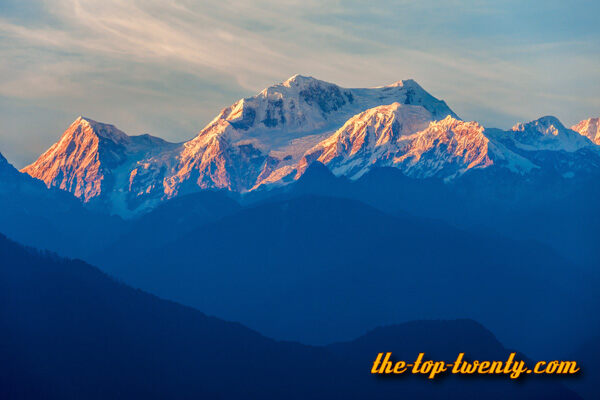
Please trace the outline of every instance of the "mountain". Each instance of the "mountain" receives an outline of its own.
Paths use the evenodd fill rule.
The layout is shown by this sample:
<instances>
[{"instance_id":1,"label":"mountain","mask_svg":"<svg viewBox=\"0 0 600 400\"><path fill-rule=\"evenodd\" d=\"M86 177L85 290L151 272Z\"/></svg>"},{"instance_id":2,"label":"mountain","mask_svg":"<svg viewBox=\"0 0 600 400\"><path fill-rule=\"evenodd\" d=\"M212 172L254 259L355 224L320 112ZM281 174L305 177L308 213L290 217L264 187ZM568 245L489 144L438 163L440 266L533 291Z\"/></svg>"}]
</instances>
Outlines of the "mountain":
<instances>
[{"instance_id":1,"label":"mountain","mask_svg":"<svg viewBox=\"0 0 600 400\"><path fill-rule=\"evenodd\" d=\"M189 399L193 398L246 399L365 398L423 397L435 399L459 398L574 399L580 398L556 380L534 379L480 379L446 376L434 382L422 377L410 376L384 379L368 374L377 352L392 351L397 356L413 360L420 351L442 360L453 360L460 351L473 359L505 360L509 352L484 326L469 320L443 321L418 321L377 329L353 341L324 347L314 347L268 339L242 325L221 320L118 283L96 269L80 261L73 261L22 247L0 235L0 324L0 358L0 397L15 400L36 398L53 399Z\"/></svg>"},{"instance_id":2,"label":"mountain","mask_svg":"<svg viewBox=\"0 0 600 400\"><path fill-rule=\"evenodd\" d=\"M70 192L85 202L90 201L101 196L110 202L113 212L126 215L131 206L132 197L124 197L123 193L145 194L157 189L161 190L160 177L153 176L154 180L149 186L141 186L136 166L148 163L158 163L179 146L149 135L129 136L111 125L101 123L79 116L63 134L58 142L53 145L32 164L25 167L22 171L45 182L48 187L56 187Z\"/></svg>"},{"instance_id":3,"label":"mountain","mask_svg":"<svg viewBox=\"0 0 600 400\"><path fill-rule=\"evenodd\" d=\"M489 140L483 135L484 128L474 122L464 122L449 116L440 121L431 122L418 107L410 109L396 105L389 107L376 107L352 119L334 135L307 152L298 169L300 174L313 159L326 165L337 175L343 175L357 179L372 168L393 166L402 170L406 175L418 177L453 176L472 168L483 168L493 163L488 147Z\"/></svg>"},{"instance_id":4,"label":"mountain","mask_svg":"<svg viewBox=\"0 0 600 400\"><path fill-rule=\"evenodd\" d=\"M578 133L565 127L556 117L550 116L546 116L537 120L526 123L522 123L515 125L512 129L515 135L510 136L515 146L524 150L535 151L548 150L572 152L591 145L590 140Z\"/></svg>"},{"instance_id":5,"label":"mountain","mask_svg":"<svg viewBox=\"0 0 600 400\"><path fill-rule=\"evenodd\" d=\"M542 181L552 174L567 177L600 175L600 147L589 138L596 138L597 120L582 121L575 130L567 129L556 117L546 116L530 122L517 124L509 131L487 128L474 121L462 121L444 102L433 97L411 79L376 88L350 89L309 77L295 75L284 82L268 87L255 96L242 99L224 109L192 139L184 143L174 144L146 135L130 137L113 126L78 117L56 144L23 171L42 180L50 187L56 187L69 191L92 207L128 218L143 214L168 199L204 190L221 190L244 194L265 187L272 189L295 181L316 161L326 165L337 175L357 179L374 168L393 167L414 178L438 178L448 182L480 170L488 169L511 180L526 176L531 181Z\"/></svg>"},{"instance_id":6,"label":"mountain","mask_svg":"<svg viewBox=\"0 0 600 400\"><path fill-rule=\"evenodd\" d=\"M577 132L586 137L595 143L600 145L600 118L589 118L581 121L577 124L572 126L571 129Z\"/></svg>"},{"instance_id":7,"label":"mountain","mask_svg":"<svg viewBox=\"0 0 600 400\"><path fill-rule=\"evenodd\" d=\"M370 109L351 118L337 131L314 148L308 151L304 158L300 171L306 168L311 161L316 160L324 164L329 164L336 175L345 175L351 177L359 176L368 168L375 165L384 165L392 159L397 151L397 143L404 137L425 129L433 119L432 114L423 107L393 103L390 105L380 106Z\"/></svg>"},{"instance_id":8,"label":"mountain","mask_svg":"<svg viewBox=\"0 0 600 400\"><path fill-rule=\"evenodd\" d=\"M58 252L65 255L81 257L93 249L99 249L108 245L123 227L124 223L119 217L111 217L86 209L80 200L69 193L55 188L47 188L44 183L18 171L0 154L0 232L25 244Z\"/></svg>"},{"instance_id":9,"label":"mountain","mask_svg":"<svg viewBox=\"0 0 600 400\"><path fill-rule=\"evenodd\" d=\"M431 178L454 179L472 170L490 168L494 170L505 169L516 175L534 175L551 171L569 176L578 173L600 173L600 149L584 136L566 128L554 117L546 117L524 124L518 124L510 131L487 129L476 122L466 122L449 116L439 121L428 121L425 114L417 114L418 107L393 105L376 107L352 118L337 132L308 151L295 168L289 169L300 176L311 162L318 161L328 166L334 174L357 179L371 169L381 167L394 167L400 169L405 175L417 178Z\"/></svg>"},{"instance_id":10,"label":"mountain","mask_svg":"<svg viewBox=\"0 0 600 400\"><path fill-rule=\"evenodd\" d=\"M172 144L147 135L128 136L113 126L79 117L65 132L59 141L31 165L22 171L42 180L48 185L69 191L86 202L99 204L113 213L128 217L142 213L162 200L206 189L223 189L242 193L259 186L276 171L296 163L304 152L332 133L354 115L370 108L395 102L423 107L435 119L456 116L443 101L437 100L412 80L399 81L391 85L376 88L348 89L310 77L295 75L284 82L267 88L255 96L242 99L226 108L191 140L182 144Z\"/></svg>"},{"instance_id":11,"label":"mountain","mask_svg":"<svg viewBox=\"0 0 600 400\"><path fill-rule=\"evenodd\" d=\"M271 337L317 344L352 338L375 326L420 318L474 318L492 328L504 342L534 354L574 343L590 317L585 317L595 302L591 299L594 281L581 268L567 261L548 248L532 241L520 242L486 232L465 232L435 220L386 214L357 201L313 196L306 196L288 200L273 201L247 208L179 236L170 242L141 252L133 259L123 256L125 251L107 251L99 264L104 270L137 287L231 320L236 320Z\"/></svg>"},{"instance_id":12,"label":"mountain","mask_svg":"<svg viewBox=\"0 0 600 400\"><path fill-rule=\"evenodd\" d=\"M496 130L490 130L490 135L496 142L505 146L512 152L528 160L539 168L534 169L535 175L546 176L550 174L562 175L566 178L571 178L590 175L597 176L600 172L600 147L584 136L567 128L556 117L548 116L531 122L515 125L511 131L503 132Z\"/></svg>"},{"instance_id":13,"label":"mountain","mask_svg":"<svg viewBox=\"0 0 600 400\"><path fill-rule=\"evenodd\" d=\"M445 103L433 97L413 80L399 81L390 85L376 88L348 89L310 77L295 75L284 82L267 88L254 97L242 99L222 111L213 121L227 121L236 129L249 132L248 138L258 138L259 140L273 143L270 147L277 149L280 142L302 136L306 132L314 133L319 131L338 127L354 115L366 109L395 102L421 106L428 110L436 120L449 115L456 116ZM265 132L276 132L267 136Z\"/></svg>"}]
</instances>

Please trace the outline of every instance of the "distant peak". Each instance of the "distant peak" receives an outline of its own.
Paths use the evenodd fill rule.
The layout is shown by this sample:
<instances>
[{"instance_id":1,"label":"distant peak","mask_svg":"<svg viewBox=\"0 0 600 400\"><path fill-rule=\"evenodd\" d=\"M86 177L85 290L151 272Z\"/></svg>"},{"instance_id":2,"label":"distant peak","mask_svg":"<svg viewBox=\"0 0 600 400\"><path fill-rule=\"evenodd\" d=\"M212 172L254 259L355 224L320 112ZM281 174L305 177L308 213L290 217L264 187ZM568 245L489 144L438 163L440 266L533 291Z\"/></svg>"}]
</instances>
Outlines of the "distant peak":
<instances>
[{"instance_id":1,"label":"distant peak","mask_svg":"<svg viewBox=\"0 0 600 400\"><path fill-rule=\"evenodd\" d=\"M382 86L377 86L373 87L374 89L387 88L412 88L417 89L424 90L415 80L411 79L405 79L403 80L399 80L389 84Z\"/></svg>"},{"instance_id":2,"label":"distant peak","mask_svg":"<svg viewBox=\"0 0 600 400\"><path fill-rule=\"evenodd\" d=\"M387 85L383 87L399 87L412 86L416 86L420 87L416 81L412 79L407 79L403 80L399 80Z\"/></svg>"},{"instance_id":3,"label":"distant peak","mask_svg":"<svg viewBox=\"0 0 600 400\"><path fill-rule=\"evenodd\" d=\"M517 124L511 129L515 134L516 140L522 144L536 150L564 150L568 152L573 152L579 149L593 144L592 140L584 135L566 128L555 116L545 116L530 122Z\"/></svg>"},{"instance_id":4,"label":"distant peak","mask_svg":"<svg viewBox=\"0 0 600 400\"><path fill-rule=\"evenodd\" d=\"M288 87L303 87L314 84L332 86L337 86L335 84L318 79L311 76L307 76L296 74L284 81L281 85Z\"/></svg>"},{"instance_id":5,"label":"distant peak","mask_svg":"<svg viewBox=\"0 0 600 400\"><path fill-rule=\"evenodd\" d=\"M523 131L533 129L541 133L546 134L550 133L556 135L558 132L566 129L564 125L560 121L557 117L549 115L526 123L519 123L512 127L512 131Z\"/></svg>"},{"instance_id":6,"label":"distant peak","mask_svg":"<svg viewBox=\"0 0 600 400\"><path fill-rule=\"evenodd\" d=\"M282 83L286 84L290 84L302 82L307 81L312 81L316 80L316 79L310 76L306 76L298 74L295 74Z\"/></svg>"},{"instance_id":7,"label":"distant peak","mask_svg":"<svg viewBox=\"0 0 600 400\"><path fill-rule=\"evenodd\" d=\"M97 126L98 125L108 125L96 121L90 118L80 115L75 120L70 126L87 125L93 127Z\"/></svg>"},{"instance_id":8,"label":"distant peak","mask_svg":"<svg viewBox=\"0 0 600 400\"><path fill-rule=\"evenodd\" d=\"M113 125L99 122L84 116L78 116L75 120L65 132L62 137L70 137L78 128L85 134L89 134L115 141L119 141L128 140L130 137Z\"/></svg>"},{"instance_id":9,"label":"distant peak","mask_svg":"<svg viewBox=\"0 0 600 400\"><path fill-rule=\"evenodd\" d=\"M548 124L563 126L563 125L558 118L554 116L548 115L549 116L544 116L535 121L531 121L534 122L538 122L542 124Z\"/></svg>"},{"instance_id":10,"label":"distant peak","mask_svg":"<svg viewBox=\"0 0 600 400\"><path fill-rule=\"evenodd\" d=\"M297 80L307 78L307 77L300 74L295 74L293 75L284 82L293 82Z\"/></svg>"},{"instance_id":11,"label":"distant peak","mask_svg":"<svg viewBox=\"0 0 600 400\"><path fill-rule=\"evenodd\" d=\"M326 165L319 161L314 161L308 165L306 170L299 179L300 184L307 184L313 182L330 182L338 180L331 171Z\"/></svg>"},{"instance_id":12,"label":"distant peak","mask_svg":"<svg viewBox=\"0 0 600 400\"><path fill-rule=\"evenodd\" d=\"M77 119L73 122L76 123L87 123L94 124L98 122L90 118L81 115L77 117Z\"/></svg>"}]
</instances>

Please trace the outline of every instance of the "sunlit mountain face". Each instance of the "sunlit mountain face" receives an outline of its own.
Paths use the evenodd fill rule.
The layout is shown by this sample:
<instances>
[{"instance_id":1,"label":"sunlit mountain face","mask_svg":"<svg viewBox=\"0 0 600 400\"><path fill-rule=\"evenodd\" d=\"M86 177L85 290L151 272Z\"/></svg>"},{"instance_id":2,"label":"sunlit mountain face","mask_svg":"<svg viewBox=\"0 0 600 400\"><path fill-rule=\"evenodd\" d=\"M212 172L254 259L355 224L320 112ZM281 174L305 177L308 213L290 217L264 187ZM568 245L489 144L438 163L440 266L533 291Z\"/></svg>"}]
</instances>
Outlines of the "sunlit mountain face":
<instances>
[{"instance_id":1,"label":"sunlit mountain face","mask_svg":"<svg viewBox=\"0 0 600 400\"><path fill-rule=\"evenodd\" d=\"M589 118L580 122L572 126L571 129L577 132L586 137L595 143L600 145L600 118Z\"/></svg>"},{"instance_id":2,"label":"sunlit mountain face","mask_svg":"<svg viewBox=\"0 0 600 400\"><path fill-rule=\"evenodd\" d=\"M443 102L434 98L413 81L401 81L385 87L366 89L348 89L312 78L297 75L280 84L267 88L254 97L242 99L226 108L193 139L181 144L172 144L147 135L129 137L113 126L96 122L88 118L79 117L54 145L34 163L22 170L52 186L69 191L86 202L103 203L111 211L125 216L151 208L161 200L204 189L224 189L243 193L267 183L278 183L297 169L296 164L307 150L332 134L352 116L372 107L399 102L420 109L427 120L455 115Z\"/></svg>"},{"instance_id":3,"label":"sunlit mountain face","mask_svg":"<svg viewBox=\"0 0 600 400\"><path fill-rule=\"evenodd\" d=\"M600 171L597 120L589 119L567 130L555 117L544 117L532 122L517 125L510 131L487 129L476 122L462 121L444 102L433 97L411 79L376 88L350 89L309 77L295 75L284 82L267 88L255 96L242 99L223 110L191 140L177 145L149 135L129 136L113 126L82 117L77 118L52 147L22 171L44 181L48 187L56 187L70 192L84 201L124 217L131 217L148 211L166 199L207 189L221 189L243 194L260 188L281 186L296 181L313 162L323 163L336 175L356 180L374 167L393 167L414 178L439 178L448 181L459 179L469 171L480 169L504 170L516 176L536 176L550 172L568 177Z\"/></svg>"}]
</instances>

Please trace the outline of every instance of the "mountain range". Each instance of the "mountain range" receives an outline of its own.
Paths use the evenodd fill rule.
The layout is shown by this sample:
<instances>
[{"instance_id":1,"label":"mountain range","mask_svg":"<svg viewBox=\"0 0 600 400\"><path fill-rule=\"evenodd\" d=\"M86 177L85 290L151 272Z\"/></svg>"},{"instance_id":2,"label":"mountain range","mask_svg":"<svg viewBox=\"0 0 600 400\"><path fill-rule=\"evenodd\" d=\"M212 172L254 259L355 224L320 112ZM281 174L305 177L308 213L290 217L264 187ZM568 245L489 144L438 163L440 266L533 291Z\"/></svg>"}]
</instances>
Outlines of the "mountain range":
<instances>
[{"instance_id":1,"label":"mountain range","mask_svg":"<svg viewBox=\"0 0 600 400\"><path fill-rule=\"evenodd\" d=\"M274 200L242 209L173 234L172 223L152 225L152 230L167 233L147 235L143 232L150 227L143 219L130 232L88 259L108 273L136 287L230 320L238 321L270 337L312 344L324 344L355 337L376 326L420 318L473 318L491 328L504 343L535 355L565 350L585 331L591 330L599 320L593 313L597 298L598 274L563 258L549 247L530 241L520 241L483 231L464 231L434 219L387 214L356 200L310 195L283 200Z\"/></svg>"},{"instance_id":2,"label":"mountain range","mask_svg":"<svg viewBox=\"0 0 600 400\"><path fill-rule=\"evenodd\" d=\"M56 348L74 367L84 362L73 353L83 349L91 360L123 362L122 378L136 383L129 388L106 364L94 364L99 376L110 376L116 390L150 391L141 377L127 372L145 367L126 360L137 358L149 361L152 376L168 375L157 394L182 384L181 396L222 393L227 398L239 394L224 384L202 388L192 383L194 377L163 367L172 359L164 352L151 361L139 354L150 354L148 347L124 349L103 359L84 338L110 346L145 334L146 346L165 346L188 366L194 363L165 339L212 332L206 345L223 349L248 332L250 345L320 364L333 359L340 364L357 352L353 339L376 327L413 320L470 318L485 324L505 344L541 358L579 355L600 329L597 315L600 253L596 250L600 224L600 163L597 119L592 118L567 128L555 117L547 116L503 130L464 120L410 79L378 88L350 89L299 75L223 109L198 135L185 143L171 143L149 135L130 136L113 126L79 116L56 143L36 161L19 172L0 154L0 233L26 245L85 260L129 285L221 318L238 321L272 339L299 341L288 348L245 328L235 333L196 311L120 286L87 264L20 247L1 237L3 267L2 274L0 300L21 306L0 309L11 322L6 357L30 362L11 373L27 383L41 384L57 397L86 397L97 388L112 395L111 389L66 364L41 363L36 353L55 358L38 325L65 339ZM419 321L413 337L426 337L431 330L482 332L468 323L449 324ZM294 385L283 376L281 386L271 388L275 397ZM396 337L385 332L402 332L407 326L380 331L392 347ZM205 358L208 350L189 340L184 345ZM582 393L595 393L589 379L580 382ZM245 389L266 392L262 383L247 382ZM75 387L66 382L75 375L88 387ZM239 360L257 362L244 346ZM377 335L366 334L367 347L374 349ZM356 393L372 386L358 377ZM172 330L151 324L153 317L162 325L182 328ZM319 379L299 373L302 378L328 386ZM266 367L249 380L274 372ZM28 353L27 343L44 343ZM167 314L186 315L185 323ZM597 373L587 357L590 377ZM125 321L141 321L142 330ZM336 349L348 349L348 353L332 355ZM109 332L110 340L105 342L101 332ZM99 310L98 298L108 301ZM30 315L35 324L18 316Z\"/></svg>"},{"instance_id":3,"label":"mountain range","mask_svg":"<svg viewBox=\"0 0 600 400\"><path fill-rule=\"evenodd\" d=\"M419 376L403 376L386 379L368 374L378 352L391 351L397 357L412 361L420 351L435 360L453 360L460 351L473 359L490 360L505 360L510 352L483 326L471 320L435 321L414 321L373 330L355 340L318 347L272 340L239 324L208 316L194 309L161 299L113 280L97 269L81 261L67 259L20 246L0 234L0 325L0 397L4 399L25 400L36 398L53 399L183 399L206 398L231 399L326 399L335 398L356 399L418 398L517 399L576 399L581 398L560 382L524 379L519 380L445 376L434 382ZM521 354L517 358L532 362Z\"/></svg>"},{"instance_id":4,"label":"mountain range","mask_svg":"<svg viewBox=\"0 0 600 400\"><path fill-rule=\"evenodd\" d=\"M408 176L418 178L439 178L449 182L481 168L533 179L553 173L568 178L600 174L600 151L597 119L586 120L568 129L558 119L548 116L531 122L518 124L510 130L488 129L473 121L462 121L444 102L433 97L411 79L376 88L348 89L310 77L295 75L284 82L267 88L255 96L243 99L224 109L192 139L183 143L170 143L149 135L129 136L113 126L82 117L77 118L52 147L22 171L45 182L48 187L56 187L70 192L90 205L128 218L148 211L167 199L208 189L222 189L242 194L260 189L277 187L298 180L311 164L318 161L324 164L336 175L356 179L375 167L396 167Z\"/></svg>"},{"instance_id":5,"label":"mountain range","mask_svg":"<svg viewBox=\"0 0 600 400\"><path fill-rule=\"evenodd\" d=\"M323 163L313 162L296 182L276 188L256 190L239 199L227 191L201 191L166 200L140 217L124 220L94 211L66 191L51 188L3 162L0 169L0 231L23 243L91 261L117 278L148 291L219 316L238 321L272 337L318 344L354 337L378 325L418 318L474 318L493 328L502 340L533 354L547 354L551 349L565 353L578 343L579 332L592 330L598 321L591 309L599 302L595 288L598 284L596 243L600 218L597 208L600 190L593 182L558 176L557 180L531 181L524 177L516 181L485 168L448 183L439 178L414 178L393 167L374 168L355 180L333 174ZM429 300L397 308L396 294L417 289ZM528 332L544 330L545 340L534 339ZM522 317L520 325L527 330L514 330L515 315ZM454 289L471 295L453 296Z\"/></svg>"}]
</instances>

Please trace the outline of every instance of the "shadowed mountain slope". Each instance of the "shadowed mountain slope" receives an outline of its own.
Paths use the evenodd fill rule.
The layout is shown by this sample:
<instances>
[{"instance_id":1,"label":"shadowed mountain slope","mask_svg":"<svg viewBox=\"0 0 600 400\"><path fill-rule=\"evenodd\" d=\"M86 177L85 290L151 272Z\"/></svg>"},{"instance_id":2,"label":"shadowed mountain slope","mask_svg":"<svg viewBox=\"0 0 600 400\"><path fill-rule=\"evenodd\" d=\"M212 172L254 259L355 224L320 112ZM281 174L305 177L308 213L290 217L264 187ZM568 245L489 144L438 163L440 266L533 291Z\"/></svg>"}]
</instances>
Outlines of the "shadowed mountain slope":
<instances>
[{"instance_id":1,"label":"shadowed mountain slope","mask_svg":"<svg viewBox=\"0 0 600 400\"><path fill-rule=\"evenodd\" d=\"M569 399L578 397L556 382L531 380L517 382L506 379L462 379L450 376L434 382L414 377L402 377L384 380L370 375L369 371L376 352L393 350L399 355L412 357L421 350L446 359L462 351L479 358L504 359L508 353L489 331L472 321L416 322L377 330L353 342L326 347L312 347L270 340L236 323L229 323L117 283L96 269L80 261L72 261L24 248L0 235L0 322L4 328L0 332L0 397L11 399L106 399L181 399L204 398L234 399L321 398L403 398L408 397L461 398Z\"/></svg>"},{"instance_id":2,"label":"shadowed mountain slope","mask_svg":"<svg viewBox=\"0 0 600 400\"><path fill-rule=\"evenodd\" d=\"M375 326L420 318L451 318L468 317L481 321L495 331L505 343L534 354L578 337L578 329L583 329L596 303L593 297L593 281L585 273L547 248L534 242L521 242L494 235L461 231L438 221L421 218L391 216L357 201L322 197L308 196L287 200L267 203L241 211L182 235L170 243L131 258L108 252L100 265L107 271L135 286L231 320L236 320L271 337L320 344L354 337Z\"/></svg>"}]
</instances>

